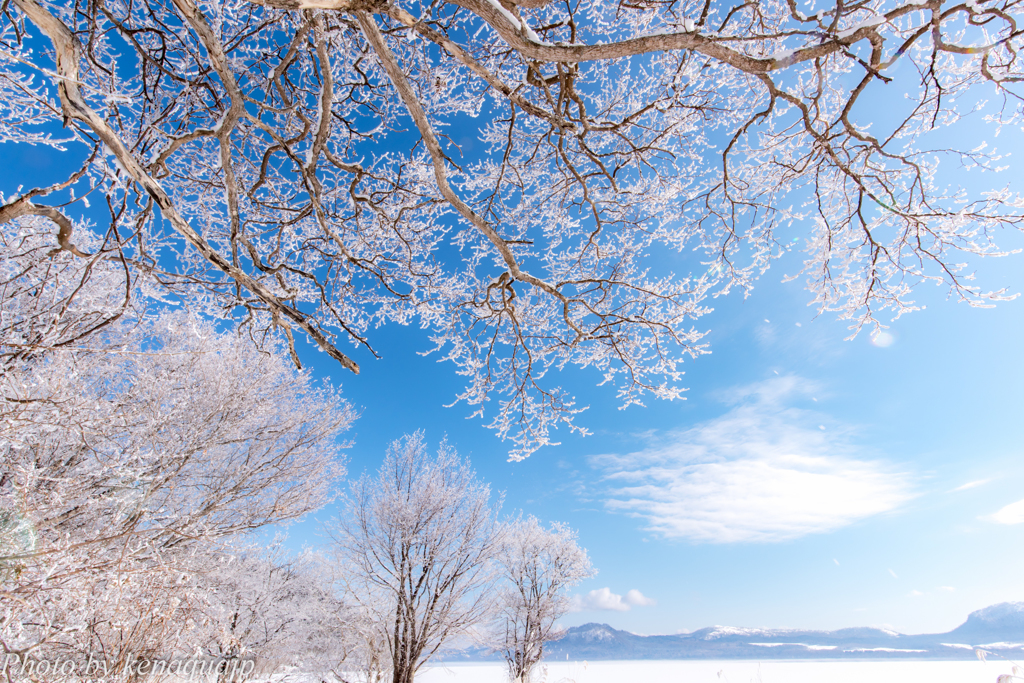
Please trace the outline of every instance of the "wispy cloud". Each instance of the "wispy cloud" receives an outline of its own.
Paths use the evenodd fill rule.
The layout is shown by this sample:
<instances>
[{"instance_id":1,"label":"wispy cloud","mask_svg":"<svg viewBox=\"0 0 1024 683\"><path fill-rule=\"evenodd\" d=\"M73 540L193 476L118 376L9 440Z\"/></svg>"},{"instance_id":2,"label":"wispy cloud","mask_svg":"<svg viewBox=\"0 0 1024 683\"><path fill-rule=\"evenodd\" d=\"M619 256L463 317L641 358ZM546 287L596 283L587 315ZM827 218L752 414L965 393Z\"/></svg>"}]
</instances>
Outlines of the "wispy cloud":
<instances>
[{"instance_id":1,"label":"wispy cloud","mask_svg":"<svg viewBox=\"0 0 1024 683\"><path fill-rule=\"evenodd\" d=\"M992 479L982 479L984 480L979 480L968 482L951 490L953 492L957 492L972 489L983 485L989 483Z\"/></svg>"},{"instance_id":2,"label":"wispy cloud","mask_svg":"<svg viewBox=\"0 0 1024 683\"><path fill-rule=\"evenodd\" d=\"M868 459L852 441L848 427L818 412L790 407L799 398L821 389L799 377L786 376L726 392L722 397L733 406L726 414L691 429L670 434L661 444L628 455L600 455L590 459L610 486L606 507L646 519L649 529L666 537L719 543L784 541L810 534L833 531L861 519L892 510L912 497L907 475L876 459ZM820 421L830 426L827 430L818 429Z\"/></svg>"},{"instance_id":3,"label":"wispy cloud","mask_svg":"<svg viewBox=\"0 0 1024 683\"><path fill-rule=\"evenodd\" d=\"M982 518L987 521L1009 525L1024 523L1024 499L1014 503L1008 504L993 514Z\"/></svg>"},{"instance_id":4,"label":"wispy cloud","mask_svg":"<svg viewBox=\"0 0 1024 683\"><path fill-rule=\"evenodd\" d=\"M612 592L608 586L603 588L594 590L584 595L577 595L573 597L570 608L574 612L593 610L618 611L628 611L635 606L648 606L655 605L656 601L645 596L638 590L634 589L629 590L624 596Z\"/></svg>"}]
</instances>

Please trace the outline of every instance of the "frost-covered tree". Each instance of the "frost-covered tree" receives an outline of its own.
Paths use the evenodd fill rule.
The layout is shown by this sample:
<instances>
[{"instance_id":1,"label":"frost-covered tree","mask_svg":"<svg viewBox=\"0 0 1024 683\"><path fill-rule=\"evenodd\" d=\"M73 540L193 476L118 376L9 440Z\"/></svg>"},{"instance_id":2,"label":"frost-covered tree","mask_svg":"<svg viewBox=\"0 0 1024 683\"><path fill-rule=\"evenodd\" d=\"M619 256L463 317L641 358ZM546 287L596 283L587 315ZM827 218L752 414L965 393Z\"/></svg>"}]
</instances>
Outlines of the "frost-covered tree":
<instances>
[{"instance_id":1,"label":"frost-covered tree","mask_svg":"<svg viewBox=\"0 0 1024 683\"><path fill-rule=\"evenodd\" d=\"M486 613L491 597L484 589L492 582L491 561L497 539L497 505L491 501L489 487L479 481L470 467L450 446L443 442L434 456L429 453L419 432L392 443L376 476L364 475L353 484L344 514L330 528L346 587L345 593L366 615L372 638L386 647L386 669L394 683L412 683L415 673L446 644L467 633Z\"/></svg>"},{"instance_id":2,"label":"frost-covered tree","mask_svg":"<svg viewBox=\"0 0 1024 683\"><path fill-rule=\"evenodd\" d=\"M592 0L455 0L415 4L380 0L171 0L167 2L10 0L0 15L0 141L67 149L68 179L51 188L6 188L0 222L36 217L51 224L53 251L98 263L112 260L215 312L244 310L254 331L299 329L346 368L359 370L346 345L372 349L374 327L389 322L422 324L438 352L469 379L460 399L481 409L494 396L491 427L515 440L517 457L533 451L580 410L550 372L571 365L595 369L625 404L678 396L681 359L706 351L699 328L708 297L749 288L797 236L806 255L793 277L804 277L819 311L835 311L855 328L915 309L911 287L930 280L971 305L985 305L1008 295L973 285L967 260L1003 253L993 239L1000 228L1021 226L1022 199L991 172L1008 163L990 144L1000 129L1015 134L1021 123L1021 0ZM93 252L77 242L82 201L103 207L104 242Z\"/></svg>"},{"instance_id":3,"label":"frost-covered tree","mask_svg":"<svg viewBox=\"0 0 1024 683\"><path fill-rule=\"evenodd\" d=\"M326 674L351 664L347 659L355 644L344 607L333 589L325 561L311 550L289 557L279 540L267 548L249 547L220 551L205 569L199 581L207 620L201 632L208 640L198 645L211 657L223 662L219 681L235 681L242 670L254 677L268 678L289 667L311 674ZM252 662L244 667L238 662Z\"/></svg>"},{"instance_id":4,"label":"frost-covered tree","mask_svg":"<svg viewBox=\"0 0 1024 683\"><path fill-rule=\"evenodd\" d=\"M576 533L564 524L554 523L545 529L535 517L530 516L505 523L496 555L501 581L497 599L496 628L496 645L503 655L508 666L510 680L514 683L529 683L534 667L542 659L545 643L556 639L563 633L554 623L569 610L570 602L569 589L594 573L586 551L578 545Z\"/></svg>"},{"instance_id":5,"label":"frost-covered tree","mask_svg":"<svg viewBox=\"0 0 1024 683\"><path fill-rule=\"evenodd\" d=\"M392 659L386 632L379 622L381 615L379 601L364 593L354 593L365 588L365 582L353 577L343 563L335 563L331 568L325 568L325 575L331 577L331 584L334 590L335 612L324 617L328 627L318 630L319 634L326 636L327 640L319 649L323 654L313 660L320 664L312 670L322 672L326 679L332 677L343 683L385 683L393 678Z\"/></svg>"},{"instance_id":6,"label":"frost-covered tree","mask_svg":"<svg viewBox=\"0 0 1024 683\"><path fill-rule=\"evenodd\" d=\"M27 216L6 222L0 221L0 370L18 372L17 368L60 348L83 346L90 335L101 331L127 313L132 317L132 307L145 292L122 252L106 249L107 241L84 224L76 235L76 242L95 254L87 258L76 258L56 247L50 223L41 216Z\"/></svg>"},{"instance_id":7,"label":"frost-covered tree","mask_svg":"<svg viewBox=\"0 0 1024 683\"><path fill-rule=\"evenodd\" d=\"M48 257L38 220L0 225L8 251L0 261L0 332L4 346L0 393L0 603L0 644L6 653L102 654L113 667L125 657L176 651L200 617L196 579L217 540L305 514L331 498L343 469L339 437L355 417L352 410L331 387L319 387L277 353L260 352L250 341L188 312L142 305L143 294L118 259L87 259L63 252ZM82 245L92 239L83 231Z\"/></svg>"}]
</instances>

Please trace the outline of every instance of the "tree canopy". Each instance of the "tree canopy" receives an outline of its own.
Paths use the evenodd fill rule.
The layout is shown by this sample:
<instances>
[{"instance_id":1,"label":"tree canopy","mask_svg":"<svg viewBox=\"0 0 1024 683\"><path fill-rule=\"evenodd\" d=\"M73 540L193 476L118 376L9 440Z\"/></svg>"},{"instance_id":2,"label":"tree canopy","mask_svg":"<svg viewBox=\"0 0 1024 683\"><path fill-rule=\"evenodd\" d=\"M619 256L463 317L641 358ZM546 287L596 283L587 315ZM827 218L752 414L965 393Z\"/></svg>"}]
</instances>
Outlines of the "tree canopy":
<instances>
[{"instance_id":1,"label":"tree canopy","mask_svg":"<svg viewBox=\"0 0 1024 683\"><path fill-rule=\"evenodd\" d=\"M10 0L0 26L0 140L68 149L68 178L54 187L26 188L0 199L0 222L42 219L52 223L54 258L118 264L162 295L180 297L216 316L235 317L259 340L275 329L292 341L296 328L345 367L358 373L353 346L373 350L375 328L390 322L423 326L435 351L468 380L460 399L479 410L496 397L489 424L524 457L549 441L552 427L573 424L579 408L552 376L567 365L596 369L625 405L680 395L681 360L707 351L697 324L712 296L750 288L797 234L805 251L801 271L818 310L836 312L856 329L914 309L912 286L931 279L974 306L1010 296L974 286L968 258L1006 253L992 239L997 228L1021 226L1022 200L992 177L981 191L957 186L956 170L999 171L1000 154L954 127L972 113L995 130L1020 128L1019 0L869 0L825 2L754 0L461 0L408 3L359 0L165 1L79 0L68 4ZM106 208L101 242L90 251L75 240L88 222L77 204L91 201ZM47 342L29 335L18 349Z\"/></svg>"}]
</instances>

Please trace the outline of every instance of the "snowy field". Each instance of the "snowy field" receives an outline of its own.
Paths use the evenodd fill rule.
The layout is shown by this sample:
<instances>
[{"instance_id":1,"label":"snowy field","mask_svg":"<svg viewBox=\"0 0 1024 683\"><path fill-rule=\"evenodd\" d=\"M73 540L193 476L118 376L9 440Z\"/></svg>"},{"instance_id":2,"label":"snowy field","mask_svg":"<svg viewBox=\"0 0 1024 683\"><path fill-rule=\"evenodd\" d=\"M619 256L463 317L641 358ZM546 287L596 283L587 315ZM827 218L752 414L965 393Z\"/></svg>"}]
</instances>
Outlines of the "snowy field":
<instances>
[{"instance_id":1,"label":"snowy field","mask_svg":"<svg viewBox=\"0 0 1024 683\"><path fill-rule=\"evenodd\" d=\"M770 661L727 660L723 661L620 661L547 663L545 673L535 680L546 683L995 683L1000 675L1011 673L1012 665L1005 661ZM507 683L504 667L496 664L453 664L433 667L416 676L416 683Z\"/></svg>"}]
</instances>

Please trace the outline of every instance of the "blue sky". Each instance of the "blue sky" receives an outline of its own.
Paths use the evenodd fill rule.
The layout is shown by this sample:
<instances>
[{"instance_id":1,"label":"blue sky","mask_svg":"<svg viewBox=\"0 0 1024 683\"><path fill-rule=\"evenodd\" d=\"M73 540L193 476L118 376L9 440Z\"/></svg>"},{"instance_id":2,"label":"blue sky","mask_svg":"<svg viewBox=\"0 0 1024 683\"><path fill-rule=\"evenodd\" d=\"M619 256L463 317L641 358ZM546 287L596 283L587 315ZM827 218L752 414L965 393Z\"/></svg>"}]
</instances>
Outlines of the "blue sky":
<instances>
[{"instance_id":1,"label":"blue sky","mask_svg":"<svg viewBox=\"0 0 1024 683\"><path fill-rule=\"evenodd\" d=\"M687 399L618 411L612 389L595 386L598 377L567 370L562 379L590 409L580 419L595 433L585 439L561 432L561 446L546 448L522 463L506 462L507 449L462 406L445 409L461 386L451 367L414 353L428 347L418 329L390 328L377 333L383 360L364 359L360 377L330 370L362 414L352 430L351 475L376 467L389 440L421 428L433 444L446 436L496 490L505 491L505 507L572 524L600 572L578 588L577 609L563 620L569 625L597 621L641 633L668 633L714 625L826 628L882 624L904 632L941 632L955 627L973 610L999 601L1024 600L1024 514L1010 506L1024 499L1024 368L1020 356L1024 331L1024 301L1017 299L983 311L944 300L944 291L924 286L917 298L927 309L899 319L882 341L863 333L849 342L847 324L805 306L810 295L796 283L779 282L800 256L794 252L768 272L750 298L730 297L714 301L715 312L705 318L713 353L686 364ZM1019 256L978 264L981 283L1024 290ZM292 528L293 542L316 542L315 519Z\"/></svg>"},{"instance_id":2,"label":"blue sky","mask_svg":"<svg viewBox=\"0 0 1024 683\"><path fill-rule=\"evenodd\" d=\"M698 321L713 353L685 363L686 400L620 410L611 387L598 387L598 374L569 370L559 379L589 410L578 418L594 435L555 434L562 443L517 464L505 461L510 445L499 442L465 406L443 409L463 388L452 367L416 354L430 346L419 330L395 327L377 331L374 342L384 359L359 358L363 373L355 378L330 368L362 415L354 427L350 473L376 468L390 439L421 428L433 444L446 436L505 497L505 508L571 524L600 572L578 588L575 611L563 620L568 625L597 621L641 633L670 633L713 625L831 629L863 625L885 626L907 633L942 632L961 624L969 612L997 602L1024 600L1024 362L1024 297L981 310L947 300L946 289L921 285L914 298L925 309L900 318L878 339L866 331L850 342L848 324L806 306L811 297L798 280L783 285L783 276L800 270L801 239L761 280L750 297L730 296L709 302L716 310ZM980 289L1024 292L1024 257L975 261ZM954 181L975 192L1006 183L1021 190L1017 175L961 174ZM969 148L990 132L975 116L942 131ZM657 265L685 274L693 264L663 252ZM862 112L880 120L896 111L883 97ZM315 541L315 520L292 529L293 541ZM996 235L1004 248L1024 248L1020 233ZM1019 138L992 141L1020 152Z\"/></svg>"},{"instance_id":3,"label":"blue sky","mask_svg":"<svg viewBox=\"0 0 1024 683\"><path fill-rule=\"evenodd\" d=\"M877 625L911 633L945 631L958 625L970 611L1001 601L1024 600L1024 385L1024 297L984 311L947 301L941 288L921 287L916 298L928 308L899 319L880 341L866 332L849 342L847 325L829 313L817 318L799 282L781 283L783 275L798 270L800 252L794 250L772 268L746 300L736 295L711 302L716 312L699 320L713 353L685 363L687 399L619 410L612 390L594 373L567 370L560 381L591 409L578 418L594 435L556 434L563 442L519 463L506 462L508 449L462 406L444 408L463 387L451 366L417 354L430 346L420 329L391 326L371 336L383 360L356 351L362 374L354 377L306 346L301 355L320 377L330 375L362 413L351 432L350 474L376 468L389 441L421 428L433 445L446 436L505 500L505 508L572 524L600 572L578 588L577 610L563 620L568 625L597 621L641 633L669 633L712 625L818 628ZM57 179L63 166L53 151L6 145L2 190L9 196L20 183L47 184ZM982 288L1024 291L1024 258L1019 256L976 262ZM317 524L335 512L330 508L290 529L292 544L318 543ZM1022 247L1020 235L1005 234L1006 246Z\"/></svg>"},{"instance_id":4,"label":"blue sky","mask_svg":"<svg viewBox=\"0 0 1024 683\"><path fill-rule=\"evenodd\" d=\"M564 618L567 625L596 621L642 633L668 633L711 625L826 628L880 624L905 632L941 632L958 625L969 612L995 602L1024 599L1024 457L1024 362L1024 298L984 310L946 301L941 288L921 287L917 299L927 307L894 323L884 344L864 333L849 342L846 324L828 314L816 317L799 282L781 284L782 275L798 270L799 251L792 251L765 276L748 299L732 296L713 301L715 312L701 319L713 353L685 363L687 399L618 411L613 389L598 386L597 374L567 370L559 380L591 408L578 419L595 433L585 438L559 432L562 443L519 463L506 462L507 448L462 406L444 408L463 387L451 366L417 354L429 346L419 329L394 326L377 331L372 339L383 360L357 354L363 373L354 377L308 347L301 352L316 374L333 378L362 413L351 433L350 474L377 467L388 441L421 428L433 444L446 436L505 499L506 507L575 526L599 573L578 588L577 611ZM5 175L5 194L21 183L52 183L62 164L51 151L4 146L4 159L16 159L17 183ZM1024 291L1022 259L1018 256L977 262L981 287ZM317 524L335 512L328 509L290 529L292 544L318 543ZM1020 236L1002 235L1008 246L1020 246Z\"/></svg>"}]
</instances>

